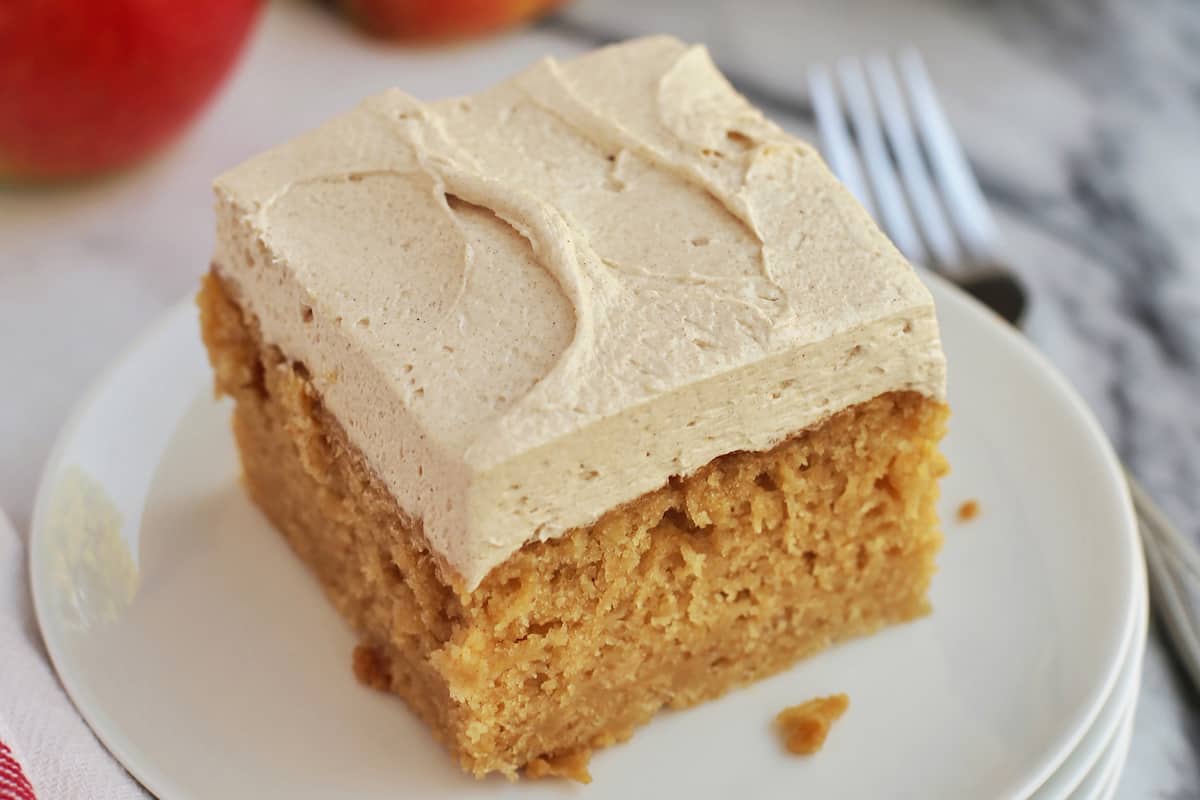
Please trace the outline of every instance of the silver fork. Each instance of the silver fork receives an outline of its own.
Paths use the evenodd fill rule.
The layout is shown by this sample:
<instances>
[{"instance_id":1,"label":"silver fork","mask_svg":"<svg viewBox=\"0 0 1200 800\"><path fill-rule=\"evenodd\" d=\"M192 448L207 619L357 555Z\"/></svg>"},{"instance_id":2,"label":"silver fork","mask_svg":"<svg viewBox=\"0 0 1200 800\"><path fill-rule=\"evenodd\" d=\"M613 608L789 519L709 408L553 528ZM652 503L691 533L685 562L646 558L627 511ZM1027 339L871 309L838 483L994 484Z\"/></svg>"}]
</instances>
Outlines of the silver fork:
<instances>
[{"instance_id":1,"label":"silver fork","mask_svg":"<svg viewBox=\"0 0 1200 800\"><path fill-rule=\"evenodd\" d=\"M808 83L824 154L832 170L861 202L910 261L927 266L956 282L1013 324L1018 322L1025 304L1023 288L998 260L998 234L982 191L937 98L923 61L915 50L906 50L894 57L875 55L862 60L847 57L831 68L820 64L809 69ZM1193 604L1200 590L1200 553L1171 523L1126 468L1125 473L1137 518L1148 569L1152 603L1164 623L1175 651L1196 687L1200 689L1200 616Z\"/></svg>"}]
</instances>

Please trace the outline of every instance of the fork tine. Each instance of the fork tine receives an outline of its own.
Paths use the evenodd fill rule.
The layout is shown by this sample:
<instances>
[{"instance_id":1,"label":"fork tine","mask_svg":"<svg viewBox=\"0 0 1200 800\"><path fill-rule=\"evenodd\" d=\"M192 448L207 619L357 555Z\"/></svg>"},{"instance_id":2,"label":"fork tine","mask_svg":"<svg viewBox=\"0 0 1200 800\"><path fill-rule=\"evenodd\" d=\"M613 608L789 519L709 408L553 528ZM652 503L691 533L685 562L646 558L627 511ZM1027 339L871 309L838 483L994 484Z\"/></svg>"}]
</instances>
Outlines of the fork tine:
<instances>
[{"instance_id":1,"label":"fork tine","mask_svg":"<svg viewBox=\"0 0 1200 800\"><path fill-rule=\"evenodd\" d=\"M876 217L873 201L865 180L838 102L837 96L829 70L824 65L815 65L808 70L809 90L822 144L822 151L832 171L860 202L872 217Z\"/></svg>"},{"instance_id":2,"label":"fork tine","mask_svg":"<svg viewBox=\"0 0 1200 800\"><path fill-rule=\"evenodd\" d=\"M902 253L911 261L921 263L926 262L926 249L916 229L884 141L878 118L861 63L855 59L846 58L838 63L838 74L843 88L859 146L880 212L879 221Z\"/></svg>"},{"instance_id":3,"label":"fork tine","mask_svg":"<svg viewBox=\"0 0 1200 800\"><path fill-rule=\"evenodd\" d=\"M898 57L900 72L912 106L917 125L937 183L941 190L951 219L967 250L978 259L987 260L994 256L995 226L978 182L936 96L923 61L915 49L905 49Z\"/></svg>"},{"instance_id":4,"label":"fork tine","mask_svg":"<svg viewBox=\"0 0 1200 800\"><path fill-rule=\"evenodd\" d=\"M883 54L873 54L866 59L866 70L880 110L885 130L898 166L900 178L906 191L919 227L935 261L947 269L960 263L962 254L938 198L918 145L914 129L890 59Z\"/></svg>"}]
</instances>

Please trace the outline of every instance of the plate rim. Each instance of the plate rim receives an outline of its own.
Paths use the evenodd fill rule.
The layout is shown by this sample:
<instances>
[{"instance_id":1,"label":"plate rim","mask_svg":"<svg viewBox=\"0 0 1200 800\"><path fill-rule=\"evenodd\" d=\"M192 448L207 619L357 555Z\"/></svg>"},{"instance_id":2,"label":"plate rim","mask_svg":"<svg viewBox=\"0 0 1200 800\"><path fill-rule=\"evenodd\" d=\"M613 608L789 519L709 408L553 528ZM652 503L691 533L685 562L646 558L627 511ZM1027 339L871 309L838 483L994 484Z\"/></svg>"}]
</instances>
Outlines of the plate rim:
<instances>
[{"instance_id":1,"label":"plate rim","mask_svg":"<svg viewBox=\"0 0 1200 800\"><path fill-rule=\"evenodd\" d=\"M1121 729L1117 734L1118 738L1117 747L1113 760L1107 767L1108 771L1104 784L1097 795L1089 800L1105 799L1114 797L1120 786L1120 780L1125 770L1132 747L1133 737L1136 718L1136 708L1132 708Z\"/></svg>"},{"instance_id":2,"label":"plate rim","mask_svg":"<svg viewBox=\"0 0 1200 800\"><path fill-rule=\"evenodd\" d=\"M109 754L141 787L155 797L163 798L162 787L144 777L144 770L132 766L131 751L138 749L132 741L116 742L125 737L107 728L112 720L104 719L104 724L93 721L96 716L107 718L106 714L92 706L93 712L89 714L80 700L84 688L67 677L72 671L62 669L62 647L55 626L46 624L52 612L46 607L47 595L43 585L43 532L51 493L51 479L60 472L65 453L95 401L112 382L119 371L160 334L177 324L177 318L196 313L194 295L188 294L168 307L123 345L86 387L72 406L57 434L39 473L30 522L30 533L26 557L35 621L53 671L76 712Z\"/></svg>"},{"instance_id":3,"label":"plate rim","mask_svg":"<svg viewBox=\"0 0 1200 800\"><path fill-rule=\"evenodd\" d=\"M1112 485L1118 487L1117 501L1121 511L1119 526L1125 535L1127 574L1132 591L1121 625L1121 643L1087 709L1075 723L1069 734L1062 736L1059 747L1052 756L1045 759L1042 768L1019 787L1016 796L1028 797L1056 771L1076 748L1094 723L1107 699L1113 692L1135 635L1137 604L1134 598L1146 579L1133 503L1119 458L1110 439L1090 407L1066 377L1034 343L976 299L940 275L923 269L918 271L922 279L929 287L937 306L946 299L974 318L1037 369L1059 396L1067 402L1073 414L1082 424L1087 435L1097 447L1100 464Z\"/></svg>"},{"instance_id":4,"label":"plate rim","mask_svg":"<svg viewBox=\"0 0 1200 800\"><path fill-rule=\"evenodd\" d=\"M27 557L35 619L55 673L77 712L103 745L137 782L157 796L172 788L168 776L157 782L144 769L131 766L139 746L111 729L114 720L91 704L92 713L85 713L79 697L88 693L66 675L74 674L61 663L64 648L53 625L47 624L51 617L42 577L45 521L51 494L51 480L61 469L64 456L95 400L111 385L119 371L158 336L178 323L178 317L197 315L194 294L189 293L163 311L113 356L76 400L59 431L39 473L30 526L29 551ZM1133 504L1116 451L1093 412L1064 374L1029 340L987 308L946 279L925 270L917 271L932 293L941 328L941 304L947 302L956 305L1037 371L1082 425L1087 438L1091 440L1103 470L1111 484L1120 488L1116 498L1121 514L1114 523L1124 534L1132 596L1145 591L1145 573ZM1017 787L1017 796L1028 797L1060 768L1091 728L1118 681L1135 635L1137 602L1129 602L1125 608L1117 654L1109 661L1099 686L1087 702L1086 708L1059 737L1059 743Z\"/></svg>"},{"instance_id":5,"label":"plate rim","mask_svg":"<svg viewBox=\"0 0 1200 800\"><path fill-rule=\"evenodd\" d=\"M1143 578L1135 593L1135 600L1140 611L1137 615L1133 641L1122 661L1117 683L1101 708L1094 723L1088 727L1080 741L1058 768L1047 777L1047 782L1054 779L1066 765L1066 761L1084 745L1086 739L1092 734L1098 732L1096 723L1107 708L1110 700L1119 704L1114 710L1114 717L1105 731L1099 731L1101 738L1099 745L1087 763L1082 765L1068 778L1062 794L1039 797L1046 784L1040 785L1029 797L1045 800L1073 797L1090 774L1111 756L1111 751L1123 728L1137 708L1144 669L1149 628L1150 602L1145 579L1145 571L1139 575ZM1121 687L1122 679L1128 674L1132 677L1128 687ZM1117 690L1125 688L1124 697L1117 697Z\"/></svg>"}]
</instances>

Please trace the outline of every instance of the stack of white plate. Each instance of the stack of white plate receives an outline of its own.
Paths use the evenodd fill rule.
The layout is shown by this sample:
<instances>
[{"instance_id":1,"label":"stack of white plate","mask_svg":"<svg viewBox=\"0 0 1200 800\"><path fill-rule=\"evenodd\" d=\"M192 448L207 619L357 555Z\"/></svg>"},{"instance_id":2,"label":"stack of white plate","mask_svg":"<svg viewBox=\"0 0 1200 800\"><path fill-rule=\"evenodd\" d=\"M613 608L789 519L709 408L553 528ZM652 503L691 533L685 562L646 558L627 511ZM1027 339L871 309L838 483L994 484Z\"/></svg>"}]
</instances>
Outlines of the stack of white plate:
<instances>
[{"instance_id":1,"label":"stack of white plate","mask_svg":"<svg viewBox=\"0 0 1200 800\"><path fill-rule=\"evenodd\" d=\"M210 376L189 301L146 335L84 399L48 463L35 513L32 560L36 607L49 650L70 694L101 739L137 778L162 798L278 796L291 798L502 797L687 797L1102 798L1111 797L1127 751L1146 634L1145 580L1132 512L1113 454L1093 419L1062 379L1020 338L972 302L934 281L950 368L953 420L945 448L953 469L942 490L946 540L927 618L831 649L778 676L692 710L661 715L627 743L598 753L589 789L554 782L520 783L465 778L400 702L356 685L348 665L353 639L304 570L243 495L227 424L228 409L210 399ZM849 693L852 705L817 756L785 756L770 727L781 708L834 691ZM971 522L956 522L955 509L968 498L978 500L982 513Z\"/></svg>"}]
</instances>

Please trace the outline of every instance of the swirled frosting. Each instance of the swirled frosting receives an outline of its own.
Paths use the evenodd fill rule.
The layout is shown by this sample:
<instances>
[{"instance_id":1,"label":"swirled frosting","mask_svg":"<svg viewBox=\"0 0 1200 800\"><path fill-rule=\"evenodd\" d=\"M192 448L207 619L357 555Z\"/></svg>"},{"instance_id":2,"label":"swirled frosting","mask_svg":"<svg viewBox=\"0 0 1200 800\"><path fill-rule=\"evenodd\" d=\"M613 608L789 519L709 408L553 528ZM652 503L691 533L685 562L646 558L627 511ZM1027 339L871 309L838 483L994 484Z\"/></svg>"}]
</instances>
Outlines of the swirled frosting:
<instances>
[{"instance_id":1,"label":"swirled frosting","mask_svg":"<svg viewBox=\"0 0 1200 800\"><path fill-rule=\"evenodd\" d=\"M468 591L528 540L556 537L731 450L762 450L841 409L898 388L944 397L944 364L931 297L908 265L808 146L766 120L722 78L704 49L659 36L609 47L564 63L549 59L481 94L427 104L396 90L369 99L352 111L219 177L217 270L259 322L264 339L306 366L326 405L402 508L415 519L461 590Z\"/></svg>"}]
</instances>

